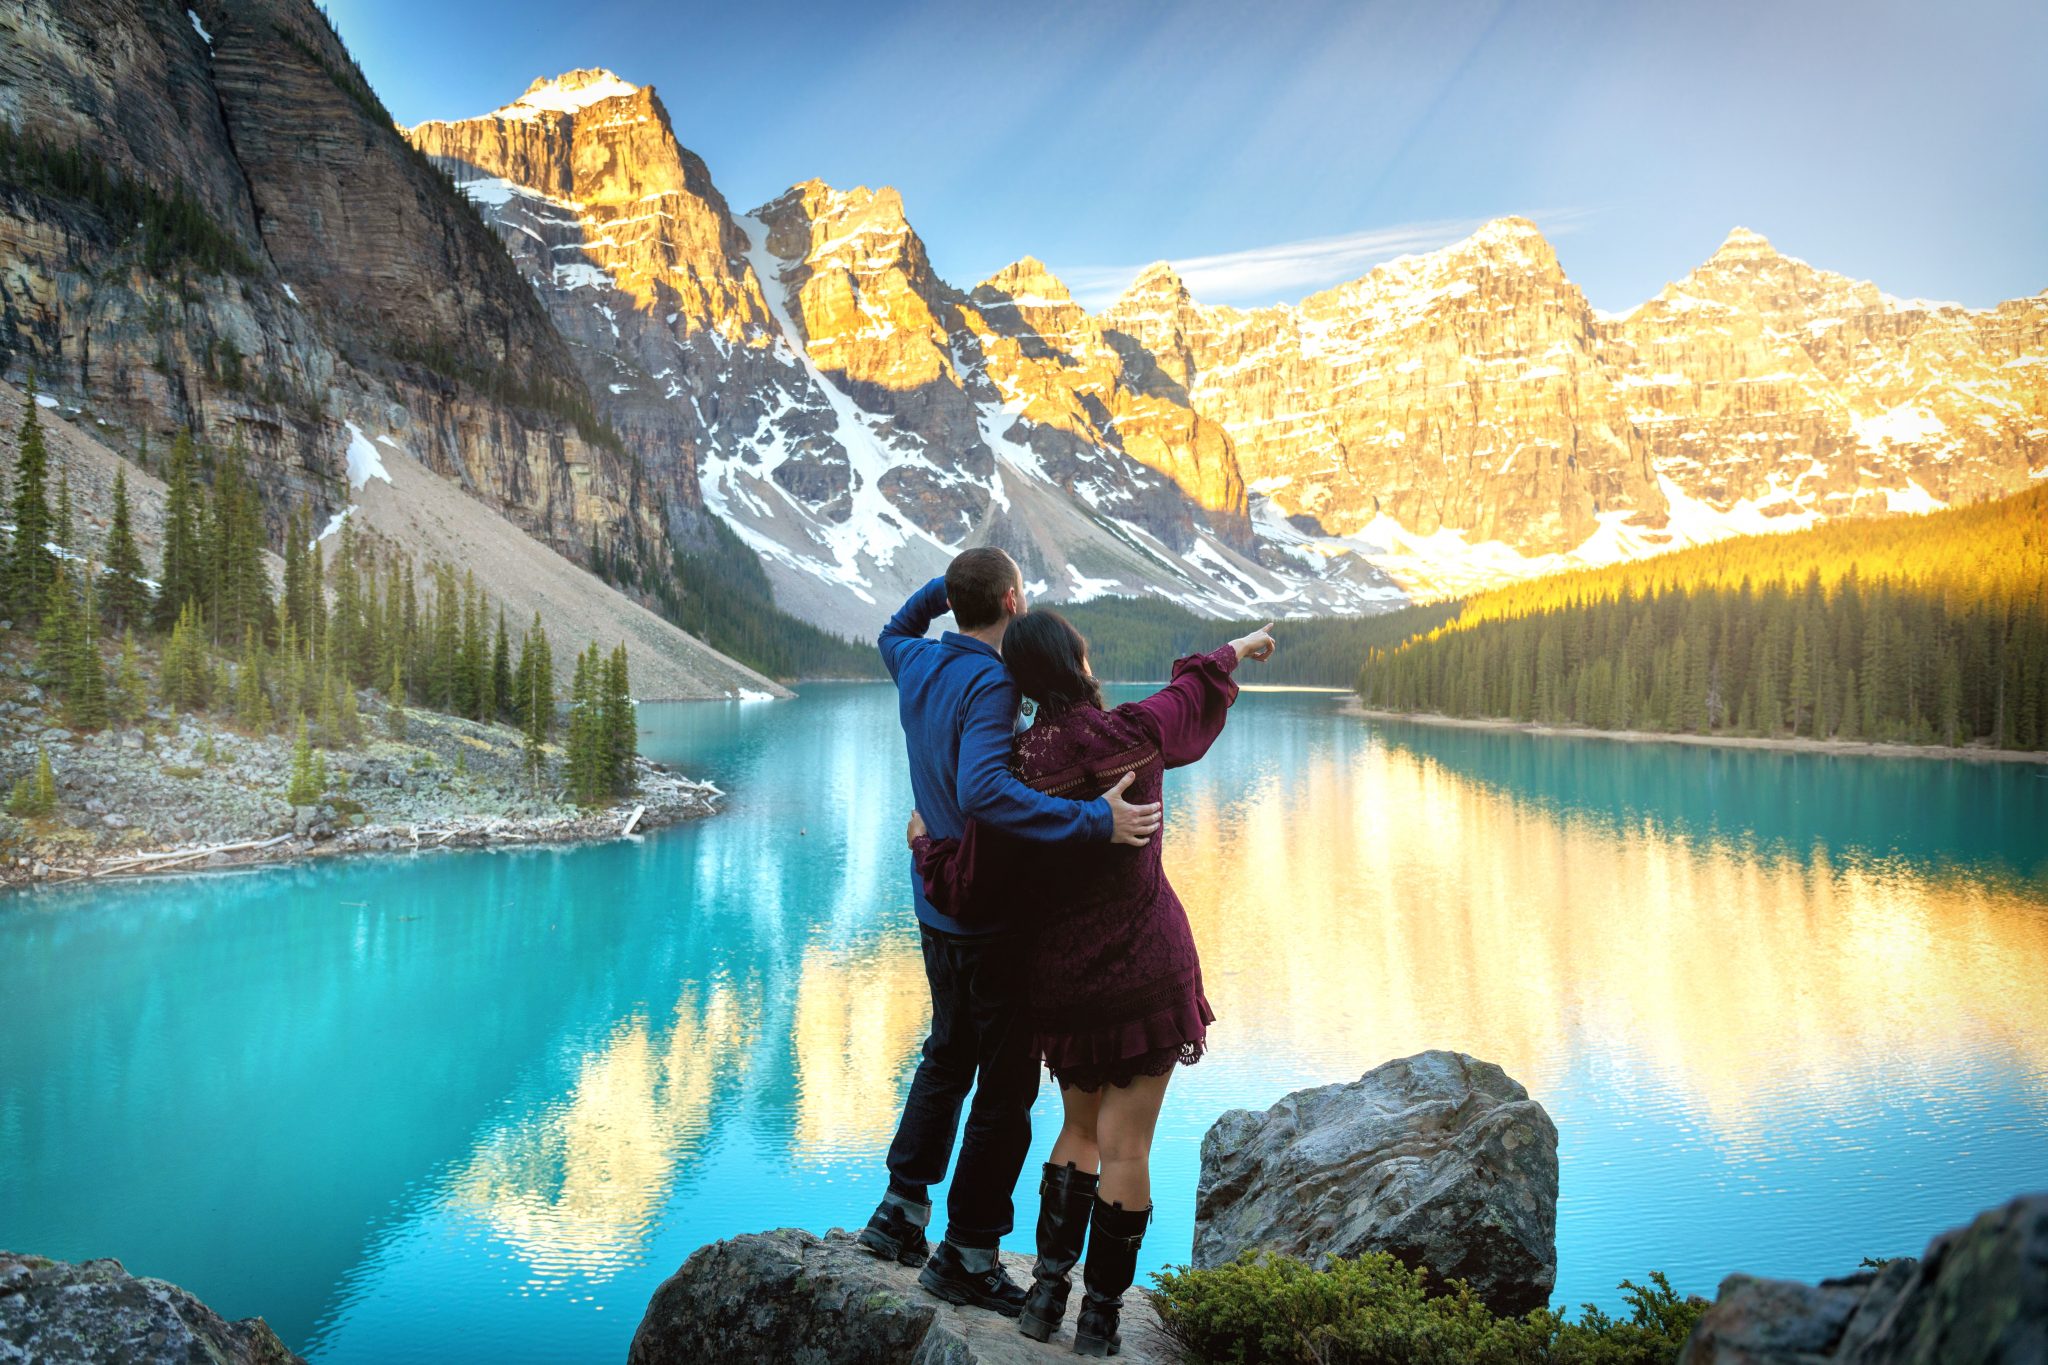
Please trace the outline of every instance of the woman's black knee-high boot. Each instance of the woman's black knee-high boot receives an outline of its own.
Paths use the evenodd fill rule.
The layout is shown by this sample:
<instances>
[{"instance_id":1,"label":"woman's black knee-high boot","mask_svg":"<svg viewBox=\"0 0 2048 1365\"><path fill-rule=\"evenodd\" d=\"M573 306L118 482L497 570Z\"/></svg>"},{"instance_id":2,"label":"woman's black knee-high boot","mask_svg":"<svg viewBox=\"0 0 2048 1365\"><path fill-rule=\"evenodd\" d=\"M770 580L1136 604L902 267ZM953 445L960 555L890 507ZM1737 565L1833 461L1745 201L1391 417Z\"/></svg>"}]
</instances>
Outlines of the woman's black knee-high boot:
<instances>
[{"instance_id":1,"label":"woman's black knee-high boot","mask_svg":"<svg viewBox=\"0 0 2048 1365\"><path fill-rule=\"evenodd\" d=\"M1126 1210L1119 1204L1105 1203L1098 1197L1094 1202L1083 1278L1084 1296L1076 1328L1074 1351L1082 1356L1110 1356L1120 1351L1119 1323L1122 1295L1133 1283L1138 1253L1153 1209Z\"/></svg>"},{"instance_id":2,"label":"woman's black knee-high boot","mask_svg":"<svg viewBox=\"0 0 2048 1365\"><path fill-rule=\"evenodd\" d=\"M1048 1161L1043 1167L1037 1228L1037 1258L1031 1286L1019 1320L1019 1332L1038 1341L1046 1341L1061 1327L1070 1291L1070 1274L1081 1258L1099 1178L1096 1174L1081 1172L1072 1162L1056 1166Z\"/></svg>"}]
</instances>

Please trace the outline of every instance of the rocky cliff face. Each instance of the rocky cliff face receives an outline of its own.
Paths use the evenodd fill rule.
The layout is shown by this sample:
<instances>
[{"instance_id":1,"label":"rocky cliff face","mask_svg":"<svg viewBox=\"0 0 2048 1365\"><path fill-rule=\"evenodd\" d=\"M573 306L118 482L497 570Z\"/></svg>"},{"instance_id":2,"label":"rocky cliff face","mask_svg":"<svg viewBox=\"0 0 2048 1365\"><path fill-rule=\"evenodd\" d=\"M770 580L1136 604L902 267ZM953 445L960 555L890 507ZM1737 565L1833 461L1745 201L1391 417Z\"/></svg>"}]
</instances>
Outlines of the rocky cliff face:
<instances>
[{"instance_id":1,"label":"rocky cliff face","mask_svg":"<svg viewBox=\"0 0 2048 1365\"><path fill-rule=\"evenodd\" d=\"M1256 547L1230 440L1146 354L1118 346L1037 262L1022 262L966 294L939 279L895 192L801 184L744 218L733 216L698 159L678 143L655 93L600 70L539 81L522 97L483 117L410 129L412 142L455 177L500 234L565 334L608 417L629 436L673 511L703 501L761 553L784 605L837 630L867 630L963 545L989 541L1013 550L1040 591L1057 597L1154 591L1207 611L1368 609L1400 594L1356 554L1273 556Z\"/></svg>"},{"instance_id":2,"label":"rocky cliff face","mask_svg":"<svg viewBox=\"0 0 2048 1365\"><path fill-rule=\"evenodd\" d=\"M661 526L646 507L627 453L608 445L567 348L489 230L397 132L322 15L302 0L199 0L191 10L133 0L29 1L0 16L0 105L16 134L42 146L81 149L109 178L178 208L179 240L224 243L207 262L180 248L152 251L151 234L118 211L17 167L0 193L0 351L11 374L36 364L46 387L85 408L130 450L144 431L164 442L181 425L223 450L241 444L253 457L273 515L303 497L325 512L343 497L348 421L398 431L425 460L570 554L640 554Z\"/></svg>"}]
</instances>

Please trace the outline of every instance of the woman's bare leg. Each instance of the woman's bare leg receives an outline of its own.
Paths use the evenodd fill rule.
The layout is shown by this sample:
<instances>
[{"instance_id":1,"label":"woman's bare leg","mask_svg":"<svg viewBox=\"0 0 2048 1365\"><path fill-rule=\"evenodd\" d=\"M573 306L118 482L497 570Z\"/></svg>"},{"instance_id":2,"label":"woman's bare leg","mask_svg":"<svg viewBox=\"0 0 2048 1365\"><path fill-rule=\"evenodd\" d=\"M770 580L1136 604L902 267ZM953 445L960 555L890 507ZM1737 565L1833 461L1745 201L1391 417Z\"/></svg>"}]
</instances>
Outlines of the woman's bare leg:
<instances>
[{"instance_id":1,"label":"woman's bare leg","mask_svg":"<svg viewBox=\"0 0 2048 1365\"><path fill-rule=\"evenodd\" d=\"M1097 1132L1099 1113L1105 1091L1090 1093L1078 1089L1062 1087L1063 1125L1049 1157L1051 1164L1058 1166L1070 1163L1083 1173L1096 1174L1100 1161Z\"/></svg>"},{"instance_id":2,"label":"woman's bare leg","mask_svg":"<svg viewBox=\"0 0 2048 1365\"><path fill-rule=\"evenodd\" d=\"M1150 1208L1149 1158L1156 1124L1171 1073L1158 1076L1139 1076L1127 1087L1106 1086L1099 1094L1100 1103L1095 1128L1101 1163L1100 1198L1107 1203L1120 1204L1128 1211Z\"/></svg>"}]
</instances>

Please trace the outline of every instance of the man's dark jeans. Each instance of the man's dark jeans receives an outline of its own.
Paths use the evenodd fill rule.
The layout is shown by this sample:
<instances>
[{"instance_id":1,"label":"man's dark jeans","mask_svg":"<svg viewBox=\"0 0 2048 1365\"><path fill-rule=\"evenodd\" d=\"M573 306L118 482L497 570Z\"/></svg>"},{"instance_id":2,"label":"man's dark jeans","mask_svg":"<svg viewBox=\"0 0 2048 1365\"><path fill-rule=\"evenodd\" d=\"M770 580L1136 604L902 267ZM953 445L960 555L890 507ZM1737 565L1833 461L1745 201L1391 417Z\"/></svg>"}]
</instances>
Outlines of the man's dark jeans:
<instances>
[{"instance_id":1,"label":"man's dark jeans","mask_svg":"<svg viewBox=\"0 0 2048 1365\"><path fill-rule=\"evenodd\" d=\"M1029 1033L1022 1017L1025 958L1013 936L961 937L921 926L923 955L932 998L932 1023L887 1160L893 1189L922 1196L924 1189L944 1178L964 1103L971 1087L974 1094L948 1199L948 1239L963 1247L994 1248L1014 1227L1013 1193L1031 1142L1030 1112L1038 1087L1037 1063L1029 1053Z\"/></svg>"}]
</instances>

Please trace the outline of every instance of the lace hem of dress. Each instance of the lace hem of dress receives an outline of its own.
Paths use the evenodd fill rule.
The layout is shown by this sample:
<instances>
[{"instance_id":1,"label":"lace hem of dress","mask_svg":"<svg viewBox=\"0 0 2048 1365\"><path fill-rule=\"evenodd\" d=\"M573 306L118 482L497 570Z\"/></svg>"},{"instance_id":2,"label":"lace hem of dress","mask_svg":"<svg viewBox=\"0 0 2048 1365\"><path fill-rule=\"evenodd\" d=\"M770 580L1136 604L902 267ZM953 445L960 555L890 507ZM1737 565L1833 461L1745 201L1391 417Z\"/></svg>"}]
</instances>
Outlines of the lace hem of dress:
<instances>
[{"instance_id":1,"label":"lace hem of dress","mask_svg":"<svg viewBox=\"0 0 2048 1365\"><path fill-rule=\"evenodd\" d=\"M1076 1034L1035 1034L1032 1041L1033 1054L1043 1060L1063 1088L1099 1089L1102 1084L1128 1085L1136 1075L1167 1075L1176 1064L1192 1064L1204 1054L1207 1027L1217 1016L1196 984L1170 1006L1112 1028Z\"/></svg>"},{"instance_id":2,"label":"lace hem of dress","mask_svg":"<svg viewBox=\"0 0 2048 1365\"><path fill-rule=\"evenodd\" d=\"M1140 1076L1153 1077L1167 1075L1177 1066L1192 1066L1201 1060L1206 1050L1205 1041L1191 1041L1172 1047L1165 1047L1112 1063L1087 1063L1076 1066L1048 1068L1060 1088L1092 1093L1100 1091L1105 1085L1115 1088L1127 1088Z\"/></svg>"}]
</instances>

